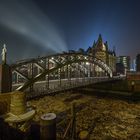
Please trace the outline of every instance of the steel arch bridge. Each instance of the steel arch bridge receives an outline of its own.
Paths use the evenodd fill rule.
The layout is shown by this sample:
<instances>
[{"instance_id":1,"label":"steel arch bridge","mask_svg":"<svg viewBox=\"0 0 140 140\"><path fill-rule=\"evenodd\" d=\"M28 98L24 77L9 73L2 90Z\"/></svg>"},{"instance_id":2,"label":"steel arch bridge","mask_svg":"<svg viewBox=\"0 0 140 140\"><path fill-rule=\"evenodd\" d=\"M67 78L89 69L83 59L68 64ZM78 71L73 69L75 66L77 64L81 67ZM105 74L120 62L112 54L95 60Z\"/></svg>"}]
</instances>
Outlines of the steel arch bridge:
<instances>
[{"instance_id":1,"label":"steel arch bridge","mask_svg":"<svg viewBox=\"0 0 140 140\"><path fill-rule=\"evenodd\" d=\"M35 59L25 60L19 61L15 64L11 65L12 69L12 81L14 86L14 90L24 91L30 87L30 90L33 90L33 84L34 84L39 81L46 81L45 84L46 89L49 89L49 87L51 80L58 80L59 82L59 86L60 88L62 83L66 83L66 78L68 82L69 80L69 86L72 82L72 79L77 79L90 78L95 77L95 67L99 67L97 68L102 69L103 75L107 75L108 77L112 77L112 71L109 67L109 66L99 59L90 55L86 55L79 53L62 53L64 54L59 54L43 57L39 57Z\"/></svg>"}]
</instances>

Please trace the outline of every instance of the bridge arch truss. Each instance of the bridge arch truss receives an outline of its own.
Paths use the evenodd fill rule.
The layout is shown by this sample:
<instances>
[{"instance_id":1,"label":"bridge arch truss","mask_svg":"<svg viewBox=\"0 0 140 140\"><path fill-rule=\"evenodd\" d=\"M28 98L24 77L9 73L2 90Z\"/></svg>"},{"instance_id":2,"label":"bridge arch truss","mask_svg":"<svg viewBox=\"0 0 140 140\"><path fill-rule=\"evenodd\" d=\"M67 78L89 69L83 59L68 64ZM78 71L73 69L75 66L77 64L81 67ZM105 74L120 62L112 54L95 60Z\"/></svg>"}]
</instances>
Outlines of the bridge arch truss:
<instances>
[{"instance_id":1,"label":"bridge arch truss","mask_svg":"<svg viewBox=\"0 0 140 140\"><path fill-rule=\"evenodd\" d=\"M102 70L103 73L104 71L104 75L108 75L108 77L112 77L112 70L108 67L109 66L99 59L90 55L86 55L77 53L65 53L63 54L59 54L43 57L39 57L35 59L25 60L23 60L11 66L12 68L12 73L13 90L18 90L23 91L27 89L33 90L33 84L34 84L40 81L45 81L45 85L44 83L46 89L49 89L50 84L51 80L57 81L60 88L62 84L63 83L71 85L75 78L75 81L78 81L78 78L83 84L83 78L85 81L85 78L90 79L96 76L95 66Z\"/></svg>"}]
</instances>

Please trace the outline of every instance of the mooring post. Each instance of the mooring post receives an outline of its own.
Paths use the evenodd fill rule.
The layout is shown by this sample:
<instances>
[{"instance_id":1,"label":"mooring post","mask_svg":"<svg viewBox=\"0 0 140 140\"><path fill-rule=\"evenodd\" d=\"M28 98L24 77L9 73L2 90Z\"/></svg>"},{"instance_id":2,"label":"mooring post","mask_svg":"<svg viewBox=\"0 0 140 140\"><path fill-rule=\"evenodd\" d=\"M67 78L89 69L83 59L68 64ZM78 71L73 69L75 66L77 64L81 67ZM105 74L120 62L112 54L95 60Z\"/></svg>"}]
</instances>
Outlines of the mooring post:
<instances>
[{"instance_id":1,"label":"mooring post","mask_svg":"<svg viewBox=\"0 0 140 140\"><path fill-rule=\"evenodd\" d=\"M49 113L45 114L41 116L40 127L40 140L56 140L56 114L52 113Z\"/></svg>"}]
</instances>

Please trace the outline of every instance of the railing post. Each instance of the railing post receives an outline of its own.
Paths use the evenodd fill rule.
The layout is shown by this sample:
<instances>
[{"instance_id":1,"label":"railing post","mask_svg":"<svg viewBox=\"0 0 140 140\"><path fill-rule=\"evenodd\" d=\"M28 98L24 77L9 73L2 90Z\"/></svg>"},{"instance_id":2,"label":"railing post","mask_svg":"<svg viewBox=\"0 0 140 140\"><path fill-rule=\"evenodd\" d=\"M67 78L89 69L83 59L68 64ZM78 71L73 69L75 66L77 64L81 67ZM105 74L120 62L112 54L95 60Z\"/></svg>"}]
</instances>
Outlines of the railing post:
<instances>
[{"instance_id":1,"label":"railing post","mask_svg":"<svg viewBox=\"0 0 140 140\"><path fill-rule=\"evenodd\" d=\"M58 70L58 74L59 84L61 88L61 68L59 68Z\"/></svg>"},{"instance_id":2,"label":"railing post","mask_svg":"<svg viewBox=\"0 0 140 140\"><path fill-rule=\"evenodd\" d=\"M46 77L46 89L49 89L49 74L47 74ZM50 70L49 69L49 58L45 61L47 61L46 64L46 69Z\"/></svg>"},{"instance_id":3,"label":"railing post","mask_svg":"<svg viewBox=\"0 0 140 140\"><path fill-rule=\"evenodd\" d=\"M68 65L68 81L71 86L71 67L72 66Z\"/></svg>"}]
</instances>

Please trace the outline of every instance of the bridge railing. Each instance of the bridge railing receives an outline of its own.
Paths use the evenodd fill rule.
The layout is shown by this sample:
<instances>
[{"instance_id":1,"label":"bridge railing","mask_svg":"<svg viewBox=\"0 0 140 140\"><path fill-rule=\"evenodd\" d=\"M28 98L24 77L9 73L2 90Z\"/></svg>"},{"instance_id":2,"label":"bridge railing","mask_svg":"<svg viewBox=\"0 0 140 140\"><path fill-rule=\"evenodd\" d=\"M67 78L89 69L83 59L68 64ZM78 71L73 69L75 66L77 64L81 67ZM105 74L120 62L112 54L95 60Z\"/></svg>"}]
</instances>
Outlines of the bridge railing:
<instances>
[{"instance_id":1,"label":"bridge railing","mask_svg":"<svg viewBox=\"0 0 140 140\"><path fill-rule=\"evenodd\" d=\"M95 78L92 77L88 78L84 78L80 80L76 80L71 82L70 84L69 82L67 83L65 82L60 85L62 86L60 86L58 81L58 84L55 84L48 89L45 87L34 89L32 92L28 91L27 92L27 98L30 99L42 96L49 95L53 95L53 94L58 92L70 90L76 88L77 88L88 85L95 83L96 83L109 80L110 79L105 77L103 78Z\"/></svg>"}]
</instances>

